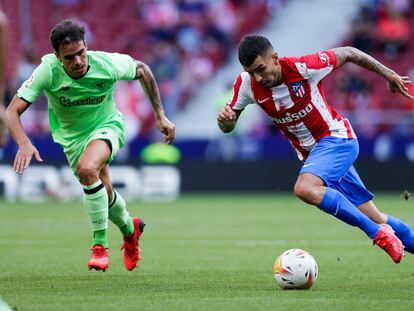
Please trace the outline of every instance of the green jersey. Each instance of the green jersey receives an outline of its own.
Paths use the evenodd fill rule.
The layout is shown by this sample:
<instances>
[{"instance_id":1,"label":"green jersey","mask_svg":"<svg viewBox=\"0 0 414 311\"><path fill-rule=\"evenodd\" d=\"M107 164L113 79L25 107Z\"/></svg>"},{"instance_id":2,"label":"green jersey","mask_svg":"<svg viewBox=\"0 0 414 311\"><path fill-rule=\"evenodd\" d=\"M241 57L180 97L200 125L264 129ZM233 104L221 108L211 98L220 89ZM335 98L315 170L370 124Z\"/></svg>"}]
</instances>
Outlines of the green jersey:
<instances>
[{"instance_id":1,"label":"green jersey","mask_svg":"<svg viewBox=\"0 0 414 311\"><path fill-rule=\"evenodd\" d=\"M48 100L48 107L50 126L54 141L60 144L67 151L79 141L90 135L94 129L109 126L117 126L123 129L124 119L122 115L117 109L114 102L113 94L115 82L121 80L133 80L136 75L136 63L130 56L116 53L110 53L94 51L87 51L89 68L86 74L78 79L74 79L67 75L62 64L54 54L48 54L43 57L41 63L35 70L30 78L24 82L17 92L18 97L30 103L34 103L43 90Z\"/></svg>"}]
</instances>

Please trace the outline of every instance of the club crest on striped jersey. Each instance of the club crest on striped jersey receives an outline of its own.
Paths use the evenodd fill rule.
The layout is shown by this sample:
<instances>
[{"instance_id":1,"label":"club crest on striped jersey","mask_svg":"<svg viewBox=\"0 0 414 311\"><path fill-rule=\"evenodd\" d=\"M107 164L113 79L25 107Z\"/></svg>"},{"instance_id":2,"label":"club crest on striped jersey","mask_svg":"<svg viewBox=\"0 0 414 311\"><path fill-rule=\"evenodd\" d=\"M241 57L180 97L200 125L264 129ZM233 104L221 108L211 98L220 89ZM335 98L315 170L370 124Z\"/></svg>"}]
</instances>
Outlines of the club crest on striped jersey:
<instances>
[{"instance_id":1,"label":"club crest on striped jersey","mask_svg":"<svg viewBox=\"0 0 414 311\"><path fill-rule=\"evenodd\" d=\"M302 81L300 81L291 84L292 90L294 95L297 97L303 98L305 94L305 89Z\"/></svg>"}]
</instances>

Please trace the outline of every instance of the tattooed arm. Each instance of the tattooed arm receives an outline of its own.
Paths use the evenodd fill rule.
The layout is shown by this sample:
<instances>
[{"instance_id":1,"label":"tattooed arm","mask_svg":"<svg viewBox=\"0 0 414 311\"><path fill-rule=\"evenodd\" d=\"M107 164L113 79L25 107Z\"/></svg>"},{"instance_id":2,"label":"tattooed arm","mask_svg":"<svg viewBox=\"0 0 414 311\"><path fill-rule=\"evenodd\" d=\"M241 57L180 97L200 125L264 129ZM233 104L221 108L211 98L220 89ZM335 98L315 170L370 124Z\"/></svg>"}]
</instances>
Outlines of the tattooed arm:
<instances>
[{"instance_id":1,"label":"tattooed arm","mask_svg":"<svg viewBox=\"0 0 414 311\"><path fill-rule=\"evenodd\" d=\"M164 135L165 141L169 144L174 140L175 136L175 125L169 121L165 114L161 100L157 84L155 79L149 66L142 62L136 60L136 74L135 79L139 80L147 96L151 103L155 118L157 127Z\"/></svg>"},{"instance_id":2,"label":"tattooed arm","mask_svg":"<svg viewBox=\"0 0 414 311\"><path fill-rule=\"evenodd\" d=\"M408 89L405 84L411 83L409 76L401 76L391 69L387 67L371 56L353 47L346 46L348 47L342 47L331 49L336 54L337 62L337 68L338 68L347 62L351 62L361 67L365 68L378 74L385 78L387 81L389 90L393 93L397 92L410 99L413 99L413 96L407 93Z\"/></svg>"}]
</instances>

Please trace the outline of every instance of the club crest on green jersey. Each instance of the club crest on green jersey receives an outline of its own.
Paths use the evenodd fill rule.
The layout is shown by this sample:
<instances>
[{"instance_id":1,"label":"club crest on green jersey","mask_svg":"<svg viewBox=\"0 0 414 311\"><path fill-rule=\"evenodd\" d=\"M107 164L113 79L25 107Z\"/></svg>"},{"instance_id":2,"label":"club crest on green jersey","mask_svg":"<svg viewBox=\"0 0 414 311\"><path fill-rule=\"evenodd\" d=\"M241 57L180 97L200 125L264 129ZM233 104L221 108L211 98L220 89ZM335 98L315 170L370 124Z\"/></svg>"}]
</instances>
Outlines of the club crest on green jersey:
<instances>
[{"instance_id":1,"label":"club crest on green jersey","mask_svg":"<svg viewBox=\"0 0 414 311\"><path fill-rule=\"evenodd\" d=\"M98 82L95 84L98 89L103 89L105 87L105 83L103 81L99 81L101 82Z\"/></svg>"}]
</instances>

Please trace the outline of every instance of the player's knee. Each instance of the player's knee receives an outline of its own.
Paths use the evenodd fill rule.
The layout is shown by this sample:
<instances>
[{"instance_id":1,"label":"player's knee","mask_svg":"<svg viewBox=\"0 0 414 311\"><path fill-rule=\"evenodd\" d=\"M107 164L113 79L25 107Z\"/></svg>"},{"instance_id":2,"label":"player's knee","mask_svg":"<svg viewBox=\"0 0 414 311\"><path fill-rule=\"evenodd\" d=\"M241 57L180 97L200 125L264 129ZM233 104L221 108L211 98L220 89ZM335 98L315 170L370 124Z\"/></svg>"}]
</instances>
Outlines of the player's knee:
<instances>
[{"instance_id":1,"label":"player's knee","mask_svg":"<svg viewBox=\"0 0 414 311\"><path fill-rule=\"evenodd\" d=\"M76 167L77 171L80 180L83 184L88 183L99 178L99 173L97 169L92 166L86 164L80 163L78 163L77 168Z\"/></svg>"},{"instance_id":2,"label":"player's knee","mask_svg":"<svg viewBox=\"0 0 414 311\"><path fill-rule=\"evenodd\" d=\"M303 201L309 204L314 205L318 205L322 199L321 188L320 186L304 183L306 182L298 182L295 184L294 191L295 195Z\"/></svg>"},{"instance_id":3,"label":"player's knee","mask_svg":"<svg viewBox=\"0 0 414 311\"><path fill-rule=\"evenodd\" d=\"M310 188L304 183L302 182L296 182L296 183L294 187L294 192L297 197L304 201L309 203L310 199L310 198L312 195Z\"/></svg>"}]
</instances>

